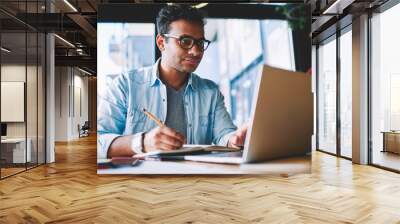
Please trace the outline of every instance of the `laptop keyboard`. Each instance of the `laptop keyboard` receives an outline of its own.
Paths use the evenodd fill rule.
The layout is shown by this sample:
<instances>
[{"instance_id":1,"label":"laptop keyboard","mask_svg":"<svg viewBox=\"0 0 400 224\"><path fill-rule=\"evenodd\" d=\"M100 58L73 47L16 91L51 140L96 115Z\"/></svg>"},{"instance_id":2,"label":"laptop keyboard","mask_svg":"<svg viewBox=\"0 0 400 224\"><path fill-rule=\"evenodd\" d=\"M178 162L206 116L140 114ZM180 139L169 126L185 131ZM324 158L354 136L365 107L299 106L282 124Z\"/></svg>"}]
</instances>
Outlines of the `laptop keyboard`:
<instances>
[{"instance_id":1,"label":"laptop keyboard","mask_svg":"<svg viewBox=\"0 0 400 224\"><path fill-rule=\"evenodd\" d=\"M243 151L238 151L236 152L214 152L210 154L198 155L200 156L204 156L221 157L242 157Z\"/></svg>"}]
</instances>

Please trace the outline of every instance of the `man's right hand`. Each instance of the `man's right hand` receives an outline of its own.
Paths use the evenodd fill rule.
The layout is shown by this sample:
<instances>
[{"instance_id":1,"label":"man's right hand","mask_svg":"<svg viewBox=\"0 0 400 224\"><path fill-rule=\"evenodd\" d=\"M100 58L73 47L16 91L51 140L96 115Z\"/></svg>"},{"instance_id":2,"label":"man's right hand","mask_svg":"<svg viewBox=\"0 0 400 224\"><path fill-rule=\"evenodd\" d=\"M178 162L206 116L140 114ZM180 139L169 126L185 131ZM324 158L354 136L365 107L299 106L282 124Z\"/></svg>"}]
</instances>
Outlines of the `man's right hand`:
<instances>
[{"instance_id":1,"label":"man's right hand","mask_svg":"<svg viewBox=\"0 0 400 224\"><path fill-rule=\"evenodd\" d=\"M182 147L182 146L185 142L186 141L184 136L178 132L172 129L165 126L161 127L157 127L146 133L145 133L143 146L144 152L148 152L156 150L172 150L177 149Z\"/></svg>"}]
</instances>

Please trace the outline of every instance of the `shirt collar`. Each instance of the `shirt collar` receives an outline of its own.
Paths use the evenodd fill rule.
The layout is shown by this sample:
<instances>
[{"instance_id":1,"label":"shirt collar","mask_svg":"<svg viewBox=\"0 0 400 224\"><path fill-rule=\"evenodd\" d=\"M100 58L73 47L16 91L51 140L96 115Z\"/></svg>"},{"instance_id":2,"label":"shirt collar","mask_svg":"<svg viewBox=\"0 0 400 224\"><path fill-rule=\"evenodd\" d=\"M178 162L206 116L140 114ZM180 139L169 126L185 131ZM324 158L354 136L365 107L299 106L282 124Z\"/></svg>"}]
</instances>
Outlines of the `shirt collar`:
<instances>
[{"instance_id":1,"label":"shirt collar","mask_svg":"<svg viewBox=\"0 0 400 224\"><path fill-rule=\"evenodd\" d=\"M196 90L196 85L195 85L196 83L194 78L194 74L192 73L190 73L189 76L187 86L186 88L190 88L189 87L193 90Z\"/></svg>"},{"instance_id":2,"label":"shirt collar","mask_svg":"<svg viewBox=\"0 0 400 224\"><path fill-rule=\"evenodd\" d=\"M154 86L159 83L161 83L161 80L159 78L159 66L161 59L162 58L159 58L152 67L150 83L150 86Z\"/></svg>"},{"instance_id":3,"label":"shirt collar","mask_svg":"<svg viewBox=\"0 0 400 224\"><path fill-rule=\"evenodd\" d=\"M150 82L150 86L152 87L160 83L162 83L160 79L159 78L159 66L161 59L162 58L159 58L152 67L151 78ZM189 76L187 85L186 89L187 88L189 87L193 89L191 90L196 90L196 81L193 73L190 73Z\"/></svg>"}]
</instances>

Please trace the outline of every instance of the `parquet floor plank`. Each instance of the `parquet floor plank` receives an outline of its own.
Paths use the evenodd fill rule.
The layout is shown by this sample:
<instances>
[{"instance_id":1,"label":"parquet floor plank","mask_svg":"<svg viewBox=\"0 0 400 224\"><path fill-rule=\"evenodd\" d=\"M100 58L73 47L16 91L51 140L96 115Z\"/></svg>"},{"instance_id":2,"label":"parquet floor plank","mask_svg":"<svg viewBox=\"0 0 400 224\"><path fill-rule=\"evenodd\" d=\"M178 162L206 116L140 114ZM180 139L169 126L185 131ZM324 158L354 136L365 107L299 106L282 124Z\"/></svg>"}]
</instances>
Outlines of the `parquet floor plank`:
<instances>
[{"instance_id":1,"label":"parquet floor plank","mask_svg":"<svg viewBox=\"0 0 400 224\"><path fill-rule=\"evenodd\" d=\"M355 165L349 161L318 152L313 153L312 173L288 176L256 175L215 176L211 175L152 176L140 175L100 176L96 174L96 138L92 136L81 140L56 144L56 163L42 166L0 181L0 223L166 223L375 223L400 223L400 175L369 166Z\"/></svg>"}]
</instances>

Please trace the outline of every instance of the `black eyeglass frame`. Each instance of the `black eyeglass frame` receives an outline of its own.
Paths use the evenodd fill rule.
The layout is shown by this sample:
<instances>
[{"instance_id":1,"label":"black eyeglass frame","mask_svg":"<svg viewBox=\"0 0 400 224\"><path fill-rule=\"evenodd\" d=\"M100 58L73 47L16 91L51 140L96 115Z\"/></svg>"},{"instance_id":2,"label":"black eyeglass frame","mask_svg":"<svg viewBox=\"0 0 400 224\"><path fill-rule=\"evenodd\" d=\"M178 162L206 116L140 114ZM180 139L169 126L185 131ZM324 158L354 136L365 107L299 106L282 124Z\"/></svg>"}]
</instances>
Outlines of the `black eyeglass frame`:
<instances>
[{"instance_id":1,"label":"black eyeglass frame","mask_svg":"<svg viewBox=\"0 0 400 224\"><path fill-rule=\"evenodd\" d=\"M190 50L195 44L201 49L199 50L205 51L208 47L210 44L212 42L206 39L196 39L192 37L183 35L184 36L176 36L168 34L160 34L164 37L169 38L173 38L178 40L179 44L179 46L186 50ZM183 47L182 40L185 39L185 38L193 41L189 48ZM203 46L199 43L203 42Z\"/></svg>"}]
</instances>

